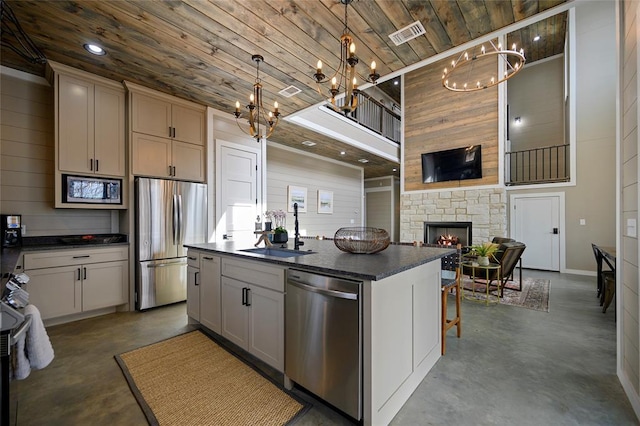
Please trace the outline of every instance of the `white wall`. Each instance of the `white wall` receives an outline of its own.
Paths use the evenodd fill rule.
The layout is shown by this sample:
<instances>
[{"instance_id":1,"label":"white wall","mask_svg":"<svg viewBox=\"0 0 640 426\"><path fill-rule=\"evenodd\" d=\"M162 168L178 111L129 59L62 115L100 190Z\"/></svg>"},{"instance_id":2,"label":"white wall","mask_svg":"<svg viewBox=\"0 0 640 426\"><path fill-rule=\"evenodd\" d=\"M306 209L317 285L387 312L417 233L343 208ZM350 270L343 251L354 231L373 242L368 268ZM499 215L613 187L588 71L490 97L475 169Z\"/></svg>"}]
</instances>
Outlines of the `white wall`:
<instances>
[{"instance_id":1,"label":"white wall","mask_svg":"<svg viewBox=\"0 0 640 426\"><path fill-rule=\"evenodd\" d=\"M299 214L300 235L332 237L340 227L363 226L363 210L364 190L362 169L282 146L277 144L269 143L267 149L267 195L266 200L267 210L280 210L287 211L287 186L292 185L307 188L307 212ZM333 214L317 214L318 190L333 191ZM294 228L293 213L287 213L287 228L291 238Z\"/></svg>"},{"instance_id":2,"label":"white wall","mask_svg":"<svg viewBox=\"0 0 640 426\"><path fill-rule=\"evenodd\" d=\"M639 311L640 301L638 284L639 242L637 235L628 235L626 228L627 220L638 220L639 201L638 190L639 173L638 168L638 144L638 83L638 39L640 35L638 27L638 16L640 12L640 3L636 1L626 1L620 5L619 50L619 83L620 97L618 101L620 137L619 154L617 170L620 181L620 196L617 207L618 215L622 222L618 234L619 244L617 248L617 291L616 295L618 335L618 360L617 371L621 382L637 415L640 416L640 324Z\"/></svg>"},{"instance_id":3,"label":"white wall","mask_svg":"<svg viewBox=\"0 0 640 426\"><path fill-rule=\"evenodd\" d=\"M26 236L81 234L93 234L118 232L117 215L108 210L70 209L54 209L54 109L53 88L44 79L2 66L0 76L0 90L1 96L0 113L0 212L4 214L22 214L23 223L26 227Z\"/></svg>"}]
</instances>

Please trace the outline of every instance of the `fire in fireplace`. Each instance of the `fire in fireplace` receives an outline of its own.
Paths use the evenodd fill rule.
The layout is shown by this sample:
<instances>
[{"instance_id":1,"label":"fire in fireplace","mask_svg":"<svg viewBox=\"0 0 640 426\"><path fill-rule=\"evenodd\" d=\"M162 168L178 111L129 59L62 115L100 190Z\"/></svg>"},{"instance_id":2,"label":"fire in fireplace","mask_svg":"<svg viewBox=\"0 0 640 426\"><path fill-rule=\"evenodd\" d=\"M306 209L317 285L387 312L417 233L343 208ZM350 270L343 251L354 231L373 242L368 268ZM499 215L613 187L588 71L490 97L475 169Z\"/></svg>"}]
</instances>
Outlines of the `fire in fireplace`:
<instances>
[{"instance_id":1,"label":"fire in fireplace","mask_svg":"<svg viewBox=\"0 0 640 426\"><path fill-rule=\"evenodd\" d=\"M424 242L430 244L455 245L459 243L463 246L468 246L472 244L472 222L424 222Z\"/></svg>"},{"instance_id":2,"label":"fire in fireplace","mask_svg":"<svg viewBox=\"0 0 640 426\"><path fill-rule=\"evenodd\" d=\"M440 245L444 245L448 246L452 245L456 245L458 244L460 240L456 235L451 234L447 234L445 235L440 235L436 241L436 244Z\"/></svg>"}]
</instances>

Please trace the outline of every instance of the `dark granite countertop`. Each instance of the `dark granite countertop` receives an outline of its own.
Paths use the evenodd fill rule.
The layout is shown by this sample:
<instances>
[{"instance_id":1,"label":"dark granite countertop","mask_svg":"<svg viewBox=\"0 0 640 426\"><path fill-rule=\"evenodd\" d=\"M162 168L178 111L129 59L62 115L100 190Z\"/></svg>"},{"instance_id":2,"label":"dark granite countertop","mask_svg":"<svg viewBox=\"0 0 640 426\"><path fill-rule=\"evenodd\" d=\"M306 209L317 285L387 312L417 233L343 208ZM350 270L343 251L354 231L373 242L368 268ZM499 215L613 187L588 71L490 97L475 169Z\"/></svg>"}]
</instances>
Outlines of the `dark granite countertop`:
<instances>
[{"instance_id":1,"label":"dark granite countertop","mask_svg":"<svg viewBox=\"0 0 640 426\"><path fill-rule=\"evenodd\" d=\"M67 235L53 236L23 237L22 246L18 247L2 247L0 253L1 274L0 277L0 294L8 278L8 274L13 273L22 253L28 251L57 250L65 249L94 248L117 245L129 245L128 236L124 234L97 234L93 235Z\"/></svg>"},{"instance_id":2,"label":"dark granite countertop","mask_svg":"<svg viewBox=\"0 0 640 426\"><path fill-rule=\"evenodd\" d=\"M254 248L252 244L241 244L231 241L219 243L190 244L185 247L246 259L270 263L292 268L298 268L309 271L350 277L367 280L381 280L385 278L440 258L455 251L454 249L446 249L427 247L417 247L405 245L392 245L383 251L375 254L353 254L344 252L338 249L331 240L303 239L304 244L299 250L304 251L310 250L316 253L294 257L283 258L241 251L239 250ZM291 250L294 243L290 240L286 247ZM275 249L281 245L274 245Z\"/></svg>"}]
</instances>

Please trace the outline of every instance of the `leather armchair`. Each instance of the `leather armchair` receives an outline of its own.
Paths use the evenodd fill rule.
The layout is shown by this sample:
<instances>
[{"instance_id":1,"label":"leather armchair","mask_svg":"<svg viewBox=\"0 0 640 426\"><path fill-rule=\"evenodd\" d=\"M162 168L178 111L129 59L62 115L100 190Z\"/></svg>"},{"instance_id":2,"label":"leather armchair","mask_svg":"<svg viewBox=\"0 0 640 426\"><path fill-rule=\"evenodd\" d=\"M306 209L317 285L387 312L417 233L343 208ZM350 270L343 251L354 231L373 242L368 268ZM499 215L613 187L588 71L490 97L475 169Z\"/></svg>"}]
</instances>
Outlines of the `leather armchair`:
<instances>
[{"instance_id":1,"label":"leather armchair","mask_svg":"<svg viewBox=\"0 0 640 426\"><path fill-rule=\"evenodd\" d=\"M498 263L501 265L500 272L500 297L502 297L504 286L512 275L517 264L526 248L524 243L512 241L513 242L504 242L500 244L499 251L494 256L493 261ZM488 285L491 285L492 282L498 279L498 274L497 270L491 270L489 273L489 280ZM463 274L467 275L471 275L471 268L463 265ZM520 269L520 291L522 287L522 272Z\"/></svg>"}]
</instances>

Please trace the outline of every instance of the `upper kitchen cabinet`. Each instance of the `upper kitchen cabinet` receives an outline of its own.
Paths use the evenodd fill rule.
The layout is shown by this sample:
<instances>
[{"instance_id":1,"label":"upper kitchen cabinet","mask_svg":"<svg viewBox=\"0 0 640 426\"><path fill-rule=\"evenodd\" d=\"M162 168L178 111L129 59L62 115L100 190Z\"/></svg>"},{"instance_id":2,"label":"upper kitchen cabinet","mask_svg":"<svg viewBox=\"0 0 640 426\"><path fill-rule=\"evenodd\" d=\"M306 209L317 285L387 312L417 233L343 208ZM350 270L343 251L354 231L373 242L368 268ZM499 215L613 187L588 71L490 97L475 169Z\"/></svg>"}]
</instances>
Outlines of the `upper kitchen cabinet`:
<instances>
[{"instance_id":1,"label":"upper kitchen cabinet","mask_svg":"<svg viewBox=\"0 0 640 426\"><path fill-rule=\"evenodd\" d=\"M62 173L78 173L84 175L94 175L124 177L126 172L125 157L125 91L120 83L102 78L49 60L48 76L55 88L55 141L57 161L55 170Z\"/></svg>"},{"instance_id":2,"label":"upper kitchen cabinet","mask_svg":"<svg viewBox=\"0 0 640 426\"><path fill-rule=\"evenodd\" d=\"M206 107L127 82L125 83L129 93L130 110L129 115L131 134L131 172L135 175L186 180L200 182L205 180Z\"/></svg>"}]
</instances>

